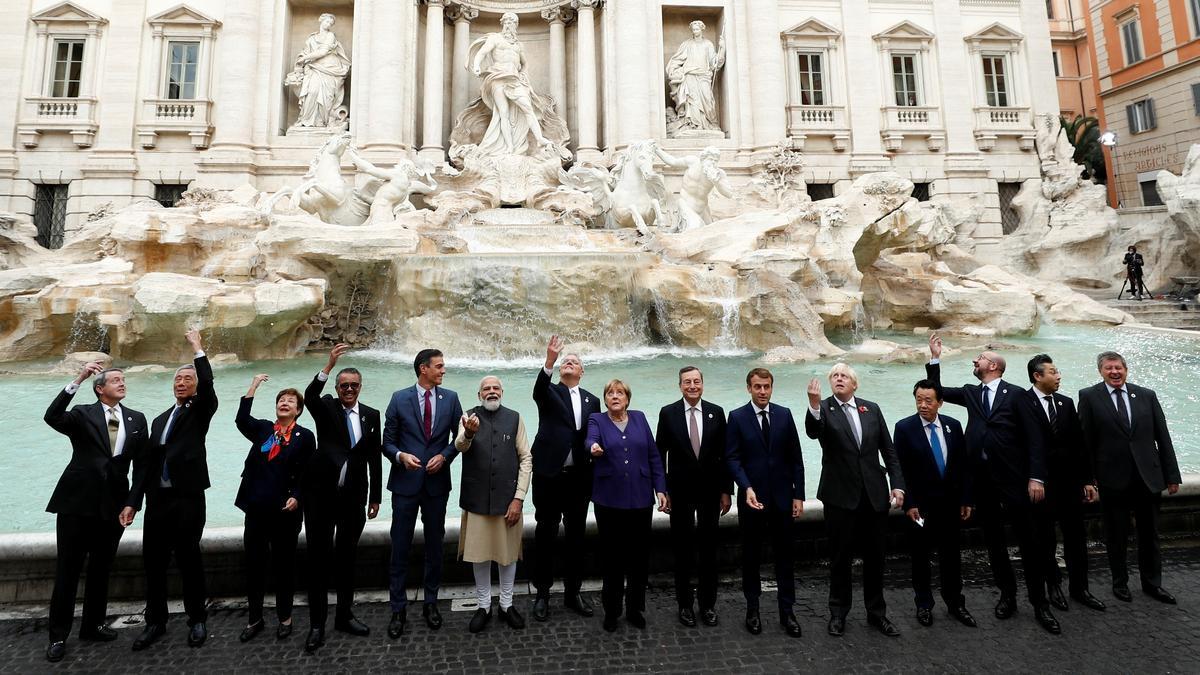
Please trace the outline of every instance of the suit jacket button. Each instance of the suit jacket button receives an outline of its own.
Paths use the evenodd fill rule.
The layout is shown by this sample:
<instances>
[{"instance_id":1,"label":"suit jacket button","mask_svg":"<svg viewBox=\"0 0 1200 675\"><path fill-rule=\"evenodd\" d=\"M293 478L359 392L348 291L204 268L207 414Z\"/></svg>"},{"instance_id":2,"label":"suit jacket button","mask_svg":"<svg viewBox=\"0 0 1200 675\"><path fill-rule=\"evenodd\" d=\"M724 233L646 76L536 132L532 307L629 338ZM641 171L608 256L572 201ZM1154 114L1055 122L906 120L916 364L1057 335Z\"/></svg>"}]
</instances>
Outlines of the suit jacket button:
<instances>
[{"instance_id":1,"label":"suit jacket button","mask_svg":"<svg viewBox=\"0 0 1200 675\"><path fill-rule=\"evenodd\" d=\"M624 462L625 464L629 464L629 460L627 458Z\"/></svg>"}]
</instances>

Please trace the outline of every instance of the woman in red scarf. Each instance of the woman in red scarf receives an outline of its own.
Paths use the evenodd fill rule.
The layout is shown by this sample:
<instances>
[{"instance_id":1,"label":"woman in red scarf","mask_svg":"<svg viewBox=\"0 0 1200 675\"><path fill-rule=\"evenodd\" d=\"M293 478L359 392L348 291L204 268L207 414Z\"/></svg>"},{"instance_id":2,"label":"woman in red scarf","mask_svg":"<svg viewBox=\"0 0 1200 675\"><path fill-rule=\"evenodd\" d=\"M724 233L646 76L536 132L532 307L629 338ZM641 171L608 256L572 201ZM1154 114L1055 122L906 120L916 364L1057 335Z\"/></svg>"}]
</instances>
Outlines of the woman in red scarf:
<instances>
[{"instance_id":1,"label":"woman in red scarf","mask_svg":"<svg viewBox=\"0 0 1200 675\"><path fill-rule=\"evenodd\" d=\"M247 393L241 400L236 422L238 430L253 443L247 456L235 505L245 512L244 548L249 610L249 622L239 637L243 643L251 639L264 629L263 602L268 568L272 569L276 588L277 639L283 639L291 635L294 580L294 557L302 519L300 505L301 474L315 448L315 434L295 423L303 411L303 396L294 388L283 389L276 396L276 420L272 422L252 417L250 412L258 385L269 379L264 373L255 376Z\"/></svg>"}]
</instances>

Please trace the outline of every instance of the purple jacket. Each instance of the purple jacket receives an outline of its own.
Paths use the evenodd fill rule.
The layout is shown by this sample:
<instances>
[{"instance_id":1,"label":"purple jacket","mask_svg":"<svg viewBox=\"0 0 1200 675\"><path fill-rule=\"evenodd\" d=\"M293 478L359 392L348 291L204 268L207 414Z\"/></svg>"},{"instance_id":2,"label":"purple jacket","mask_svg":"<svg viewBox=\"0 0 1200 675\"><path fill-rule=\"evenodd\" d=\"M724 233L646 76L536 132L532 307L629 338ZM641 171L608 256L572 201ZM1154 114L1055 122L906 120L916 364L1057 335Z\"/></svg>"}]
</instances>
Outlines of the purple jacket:
<instances>
[{"instance_id":1,"label":"purple jacket","mask_svg":"<svg viewBox=\"0 0 1200 675\"><path fill-rule=\"evenodd\" d=\"M612 508L632 509L652 507L655 503L655 492L667 492L662 461L650 427L643 413L630 409L625 432L620 431L605 412L589 415L585 448L590 450L593 443L598 443L604 450L604 455L594 459L594 474L592 499L595 504Z\"/></svg>"}]
</instances>

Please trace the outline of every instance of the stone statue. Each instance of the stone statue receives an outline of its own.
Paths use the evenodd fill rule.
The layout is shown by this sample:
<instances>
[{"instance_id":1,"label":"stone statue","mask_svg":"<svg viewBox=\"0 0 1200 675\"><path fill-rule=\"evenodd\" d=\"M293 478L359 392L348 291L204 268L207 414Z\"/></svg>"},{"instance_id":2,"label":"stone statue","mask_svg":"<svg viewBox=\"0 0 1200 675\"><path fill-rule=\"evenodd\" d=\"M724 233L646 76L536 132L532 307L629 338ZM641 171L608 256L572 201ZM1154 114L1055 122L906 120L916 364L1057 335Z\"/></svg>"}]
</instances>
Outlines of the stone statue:
<instances>
[{"instance_id":1,"label":"stone statue","mask_svg":"<svg viewBox=\"0 0 1200 675\"><path fill-rule=\"evenodd\" d=\"M294 69L285 77L284 84L292 88L299 101L300 111L292 129L312 128L324 129L341 125L339 111L344 99L344 83L350 69L350 62L342 46L331 30L336 18L332 14L326 13L320 16L318 30L307 37L303 51L296 57Z\"/></svg>"},{"instance_id":2,"label":"stone statue","mask_svg":"<svg viewBox=\"0 0 1200 675\"><path fill-rule=\"evenodd\" d=\"M264 214L269 215L280 200L290 195L293 207L315 215L323 222L342 225L359 225L365 222L380 181L374 180L358 190L346 181L341 172L341 157L351 145L351 134L344 133L330 136L316 152L300 185L293 188L284 187L269 198L263 210Z\"/></svg>"},{"instance_id":3,"label":"stone statue","mask_svg":"<svg viewBox=\"0 0 1200 675\"><path fill-rule=\"evenodd\" d=\"M725 173L717 164L721 154L717 148L710 146L703 149L699 156L686 156L678 158L670 155L656 145L655 150L658 157L669 166L684 170L678 202L679 220L679 231L685 231L706 225L712 221L708 200L712 189L729 198L735 197L733 187L728 181Z\"/></svg>"},{"instance_id":4,"label":"stone statue","mask_svg":"<svg viewBox=\"0 0 1200 675\"><path fill-rule=\"evenodd\" d=\"M663 212L668 196L663 176L654 170L656 143L652 140L635 142L618 155L611 173L604 169L577 164L566 172L560 171L560 180L566 188L581 191L591 195L595 210L605 216L606 227L613 229L623 227L635 227L641 234L647 234L649 224L660 226L666 224Z\"/></svg>"},{"instance_id":5,"label":"stone statue","mask_svg":"<svg viewBox=\"0 0 1200 675\"><path fill-rule=\"evenodd\" d=\"M668 131L673 137L690 130L705 131L720 131L717 103L714 93L714 77L725 63L725 47L724 36L719 37L718 44L714 49L713 43L702 35L706 25L701 21L691 21L692 38L682 42L667 65L666 72L671 96L675 103L674 117Z\"/></svg>"},{"instance_id":6,"label":"stone statue","mask_svg":"<svg viewBox=\"0 0 1200 675\"><path fill-rule=\"evenodd\" d=\"M398 215L414 211L416 207L409 201L412 194L429 195L438 188L430 167L419 168L412 160L402 158L390 169L380 168L359 156L352 147L348 152L351 160L359 171L384 181L374 192L367 223L377 224L395 221ZM428 182L421 182L416 178L424 178Z\"/></svg>"}]
</instances>

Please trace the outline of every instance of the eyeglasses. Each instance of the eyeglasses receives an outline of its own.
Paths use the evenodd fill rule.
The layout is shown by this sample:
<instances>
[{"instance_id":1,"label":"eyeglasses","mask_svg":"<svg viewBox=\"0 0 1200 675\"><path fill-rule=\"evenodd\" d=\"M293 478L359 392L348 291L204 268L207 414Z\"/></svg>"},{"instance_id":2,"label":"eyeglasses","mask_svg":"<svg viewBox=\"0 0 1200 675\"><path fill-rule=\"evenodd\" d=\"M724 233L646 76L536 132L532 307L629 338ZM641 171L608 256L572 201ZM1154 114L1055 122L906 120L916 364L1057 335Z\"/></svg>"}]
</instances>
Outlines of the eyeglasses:
<instances>
[{"instance_id":1,"label":"eyeglasses","mask_svg":"<svg viewBox=\"0 0 1200 675\"><path fill-rule=\"evenodd\" d=\"M338 384L336 388L343 391L357 391L361 389L361 383L349 382Z\"/></svg>"}]
</instances>

